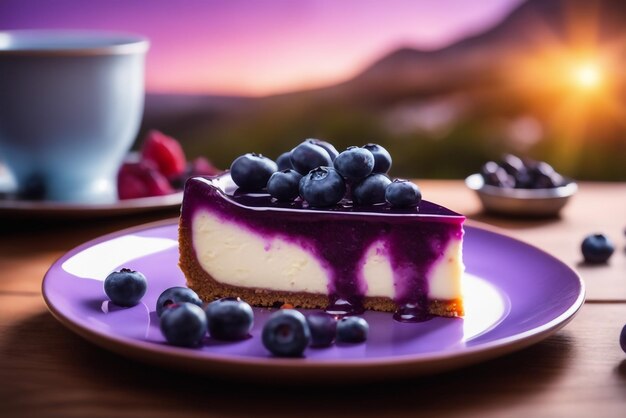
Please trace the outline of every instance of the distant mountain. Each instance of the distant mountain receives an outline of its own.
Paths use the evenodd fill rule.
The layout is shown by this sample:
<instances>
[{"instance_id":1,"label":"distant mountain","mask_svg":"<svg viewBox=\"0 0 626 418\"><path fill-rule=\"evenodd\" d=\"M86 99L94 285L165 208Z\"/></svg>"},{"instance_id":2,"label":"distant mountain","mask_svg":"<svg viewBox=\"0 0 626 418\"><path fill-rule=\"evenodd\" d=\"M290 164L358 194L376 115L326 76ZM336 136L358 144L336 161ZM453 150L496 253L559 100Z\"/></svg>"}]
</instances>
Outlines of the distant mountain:
<instances>
[{"instance_id":1,"label":"distant mountain","mask_svg":"<svg viewBox=\"0 0 626 418\"><path fill-rule=\"evenodd\" d=\"M484 32L464 39L438 50L426 51L405 47L394 51L378 60L353 79L347 82L345 88L352 90L360 90L367 85L366 91L377 94L384 90L386 95L396 93L389 90L395 85L400 89L424 93L457 88L461 85L492 81L495 74L506 69L498 67L510 56L520 55L528 50L549 42L558 42L564 45L581 40L575 37L588 29L596 40L623 38L626 28L626 2L622 0L529 0L510 13L502 22Z\"/></svg>"}]
</instances>

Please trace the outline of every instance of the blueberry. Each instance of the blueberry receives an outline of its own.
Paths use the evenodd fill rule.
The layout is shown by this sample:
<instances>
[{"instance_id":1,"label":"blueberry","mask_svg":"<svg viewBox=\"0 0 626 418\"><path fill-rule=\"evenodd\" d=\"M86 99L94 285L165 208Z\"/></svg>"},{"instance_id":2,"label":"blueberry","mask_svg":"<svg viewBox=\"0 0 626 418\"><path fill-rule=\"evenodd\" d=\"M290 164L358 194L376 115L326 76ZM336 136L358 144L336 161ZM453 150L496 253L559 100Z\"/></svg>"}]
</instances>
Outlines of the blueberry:
<instances>
[{"instance_id":1,"label":"blueberry","mask_svg":"<svg viewBox=\"0 0 626 418\"><path fill-rule=\"evenodd\" d=\"M507 173L500 165L493 161L489 161L482 166L481 170L481 174L483 178L486 185L494 186L499 187L506 187L510 188L514 187L515 183L514 178Z\"/></svg>"},{"instance_id":2,"label":"blueberry","mask_svg":"<svg viewBox=\"0 0 626 418\"><path fill-rule=\"evenodd\" d=\"M503 158L499 165L510 175L514 176L518 173L522 171L528 171L523 161L518 157L514 155L510 154L505 154Z\"/></svg>"},{"instance_id":3,"label":"blueberry","mask_svg":"<svg viewBox=\"0 0 626 418\"><path fill-rule=\"evenodd\" d=\"M535 177L532 184L533 188L541 189L548 188L555 188L563 185L564 181L562 176L555 172L549 175L538 174Z\"/></svg>"},{"instance_id":4,"label":"blueberry","mask_svg":"<svg viewBox=\"0 0 626 418\"><path fill-rule=\"evenodd\" d=\"M253 311L250 305L239 298L224 298L211 302L206 309L206 314L208 322L208 331L211 337L220 340L240 340L246 338L249 334L254 322L254 316Z\"/></svg>"},{"instance_id":5,"label":"blueberry","mask_svg":"<svg viewBox=\"0 0 626 418\"><path fill-rule=\"evenodd\" d=\"M603 234L594 234L586 236L582 243L581 249L585 262L595 264L606 263L613 253L615 248L612 242Z\"/></svg>"},{"instance_id":6,"label":"blueberry","mask_svg":"<svg viewBox=\"0 0 626 418\"><path fill-rule=\"evenodd\" d=\"M328 142L322 140L316 139L312 139L312 137L309 141L325 149L328 153L332 161L334 161L339 154L337 150L333 145Z\"/></svg>"},{"instance_id":7,"label":"blueberry","mask_svg":"<svg viewBox=\"0 0 626 418\"><path fill-rule=\"evenodd\" d=\"M354 316L349 316L341 319L337 325L337 341L347 343L358 343L363 342L368 338L369 326L366 320L360 317Z\"/></svg>"},{"instance_id":8,"label":"blueberry","mask_svg":"<svg viewBox=\"0 0 626 418\"><path fill-rule=\"evenodd\" d=\"M356 184L352 189L352 196L355 203L361 205L368 205L385 202L385 193L387 186L392 182L386 175L375 173L368 176Z\"/></svg>"},{"instance_id":9,"label":"blueberry","mask_svg":"<svg viewBox=\"0 0 626 418\"><path fill-rule=\"evenodd\" d=\"M353 146L348 148L337 156L334 162L334 166L340 174L349 179L354 180L363 178L372 173L375 163L374 155L367 149L355 147Z\"/></svg>"},{"instance_id":10,"label":"blueberry","mask_svg":"<svg viewBox=\"0 0 626 418\"><path fill-rule=\"evenodd\" d=\"M516 188L532 188L532 178L523 160L516 156L511 154L505 154L499 165L506 173L513 178ZM500 183L504 183L508 185L511 181L510 178L502 176L503 180L499 180Z\"/></svg>"},{"instance_id":11,"label":"blueberry","mask_svg":"<svg viewBox=\"0 0 626 418\"><path fill-rule=\"evenodd\" d=\"M202 307L203 302L193 290L186 287L171 287L162 292L158 298L156 304L156 311L158 316L161 317L163 313L169 306L186 302L192 303L200 307Z\"/></svg>"},{"instance_id":12,"label":"blueberry","mask_svg":"<svg viewBox=\"0 0 626 418\"><path fill-rule=\"evenodd\" d=\"M311 340L311 334L306 319L302 313L292 309L281 309L271 315L263 327L262 336L262 342L266 349L276 356L283 357L297 357L301 356Z\"/></svg>"},{"instance_id":13,"label":"blueberry","mask_svg":"<svg viewBox=\"0 0 626 418\"><path fill-rule=\"evenodd\" d=\"M160 319L160 328L164 336L168 342L173 345L185 347L196 347L200 345L207 331L207 318L203 309L192 303L184 302L185 303L172 305L169 309L166 310Z\"/></svg>"},{"instance_id":14,"label":"blueberry","mask_svg":"<svg viewBox=\"0 0 626 418\"><path fill-rule=\"evenodd\" d=\"M270 159L259 154L251 153L247 153L235 159L231 165L230 170L233 181L242 189L250 191L259 191L266 187L267 182L272 174L278 170L276 163Z\"/></svg>"},{"instance_id":15,"label":"blueberry","mask_svg":"<svg viewBox=\"0 0 626 418\"><path fill-rule=\"evenodd\" d=\"M401 179L396 179L388 185L385 191L385 200L395 207L415 207L419 205L422 197L419 187L410 181Z\"/></svg>"},{"instance_id":16,"label":"blueberry","mask_svg":"<svg viewBox=\"0 0 626 418\"><path fill-rule=\"evenodd\" d=\"M202 301L197 293L187 287L175 286L163 291L157 300L156 308L157 314L159 317L172 305L180 304L184 302L192 303L197 306L202 307Z\"/></svg>"},{"instance_id":17,"label":"blueberry","mask_svg":"<svg viewBox=\"0 0 626 418\"><path fill-rule=\"evenodd\" d=\"M620 336L620 346L625 353L626 353L626 326L625 324L621 331Z\"/></svg>"},{"instance_id":18,"label":"blueberry","mask_svg":"<svg viewBox=\"0 0 626 418\"><path fill-rule=\"evenodd\" d=\"M270 195L280 201L290 201L299 196L299 185L302 175L293 169L286 169L284 170L273 173L267 184L267 189Z\"/></svg>"},{"instance_id":19,"label":"blueberry","mask_svg":"<svg viewBox=\"0 0 626 418\"><path fill-rule=\"evenodd\" d=\"M293 169L293 166L291 162L291 153L289 152L283 152L276 160L277 166L280 171L288 169Z\"/></svg>"},{"instance_id":20,"label":"blueberry","mask_svg":"<svg viewBox=\"0 0 626 418\"><path fill-rule=\"evenodd\" d=\"M300 196L309 203L312 207L326 207L335 205L344 197L346 190L344 179L334 168L328 167L319 167L311 171L300 180L299 189Z\"/></svg>"},{"instance_id":21,"label":"blueberry","mask_svg":"<svg viewBox=\"0 0 626 418\"><path fill-rule=\"evenodd\" d=\"M386 149L381 146L377 144L370 143L363 146L363 148L369 150L373 155L375 160L375 164L373 169L373 173L387 173L391 167L392 163L392 159L390 153Z\"/></svg>"},{"instance_id":22,"label":"blueberry","mask_svg":"<svg viewBox=\"0 0 626 418\"><path fill-rule=\"evenodd\" d=\"M514 188L520 188L525 189L532 188L532 177L528 171L521 171L513 176L514 184ZM508 188L508 184L510 184L510 179L507 179L506 183Z\"/></svg>"},{"instance_id":23,"label":"blueberry","mask_svg":"<svg viewBox=\"0 0 626 418\"><path fill-rule=\"evenodd\" d=\"M564 183L562 176L557 173L552 166L544 162L538 162L531 168L529 172L531 179L531 187L537 189L558 187Z\"/></svg>"},{"instance_id":24,"label":"blueberry","mask_svg":"<svg viewBox=\"0 0 626 418\"><path fill-rule=\"evenodd\" d=\"M291 162L296 171L303 175L316 168L322 166L332 166L333 161L328 152L322 147L316 143L316 140L309 139L295 147L291 152Z\"/></svg>"},{"instance_id":25,"label":"blueberry","mask_svg":"<svg viewBox=\"0 0 626 418\"><path fill-rule=\"evenodd\" d=\"M314 313L306 316L307 323L309 327L311 336L311 341L310 345L316 347L326 347L331 345L336 338L337 321L334 316L324 313Z\"/></svg>"},{"instance_id":26,"label":"blueberry","mask_svg":"<svg viewBox=\"0 0 626 418\"><path fill-rule=\"evenodd\" d=\"M137 305L146 292L147 288L147 280L143 274L123 267L119 272L113 272L107 276L104 282L104 290L106 294L112 302L119 306L125 307L129 307Z\"/></svg>"}]
</instances>

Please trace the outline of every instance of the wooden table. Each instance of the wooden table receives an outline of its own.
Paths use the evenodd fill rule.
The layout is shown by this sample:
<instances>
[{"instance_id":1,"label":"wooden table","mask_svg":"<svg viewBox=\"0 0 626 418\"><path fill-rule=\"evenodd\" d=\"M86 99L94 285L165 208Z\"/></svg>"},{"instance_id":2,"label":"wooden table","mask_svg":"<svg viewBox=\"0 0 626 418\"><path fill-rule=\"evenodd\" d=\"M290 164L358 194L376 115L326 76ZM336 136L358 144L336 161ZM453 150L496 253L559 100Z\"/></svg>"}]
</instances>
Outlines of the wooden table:
<instances>
[{"instance_id":1,"label":"wooden table","mask_svg":"<svg viewBox=\"0 0 626 418\"><path fill-rule=\"evenodd\" d=\"M587 283L587 302L575 319L551 338L523 351L481 364L441 375L367 385L301 387L289 384L279 386L269 375L265 385L223 381L217 376L195 376L147 366L110 353L90 344L63 327L47 312L40 293L41 279L51 263L69 249L99 235L133 225L175 215L170 212L122 218L60 223L0 220L0 416L126 417L211 416L260 417L380 416L573 417L626 417L626 356L618 345L619 332L626 321L626 262L624 228L626 224L626 184L582 184L578 193L559 219L530 221L495 218L481 214L477 198L458 181L421 181L421 186L425 196L466 214L474 220L490 224L552 253L579 271ZM607 233L618 246L608 266L589 267L581 264L580 243L584 236L595 231ZM328 376L329 381L341 381L341 376Z\"/></svg>"}]
</instances>

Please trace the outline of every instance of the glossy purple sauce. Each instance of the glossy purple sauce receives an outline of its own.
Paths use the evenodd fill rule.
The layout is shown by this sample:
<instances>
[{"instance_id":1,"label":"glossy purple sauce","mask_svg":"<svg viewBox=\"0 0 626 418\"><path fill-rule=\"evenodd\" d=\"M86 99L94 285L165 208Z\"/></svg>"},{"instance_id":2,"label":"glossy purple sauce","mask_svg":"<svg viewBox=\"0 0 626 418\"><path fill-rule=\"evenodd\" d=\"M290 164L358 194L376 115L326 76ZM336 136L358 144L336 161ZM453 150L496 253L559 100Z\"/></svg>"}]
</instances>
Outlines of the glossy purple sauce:
<instances>
[{"instance_id":1,"label":"glossy purple sauce","mask_svg":"<svg viewBox=\"0 0 626 418\"><path fill-rule=\"evenodd\" d=\"M450 240L462 238L464 217L441 206L423 200L419 208L397 210L385 204L365 207L354 207L347 200L332 208L317 209L309 208L300 200L289 203L274 202L269 195L240 193L227 173L214 179L193 178L186 183L181 218L184 226L191 230L191 221L197 209L202 208L226 220L238 223L269 239L276 236L297 243L315 255L329 273L329 302L328 311L338 314L355 314L363 311L363 299L368 286L361 276L363 254L377 241L384 242L384 251L389 258L394 272L395 302L398 308L395 318L402 321L420 321L428 319L428 271L442 256Z\"/></svg>"}]
</instances>

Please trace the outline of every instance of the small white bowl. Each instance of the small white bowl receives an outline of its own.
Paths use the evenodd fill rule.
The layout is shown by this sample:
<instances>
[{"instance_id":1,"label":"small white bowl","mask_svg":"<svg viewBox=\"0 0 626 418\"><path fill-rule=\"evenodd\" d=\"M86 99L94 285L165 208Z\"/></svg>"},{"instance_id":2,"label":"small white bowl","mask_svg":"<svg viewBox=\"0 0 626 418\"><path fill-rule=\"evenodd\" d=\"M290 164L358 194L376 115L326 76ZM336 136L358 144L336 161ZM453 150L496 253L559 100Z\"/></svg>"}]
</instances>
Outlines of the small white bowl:
<instances>
[{"instance_id":1,"label":"small white bowl","mask_svg":"<svg viewBox=\"0 0 626 418\"><path fill-rule=\"evenodd\" d=\"M555 188L533 189L525 189L503 188L485 184L482 175L477 173L471 175L465 179L466 186L475 191L487 212L505 215L524 217L543 217L556 216L578 189L576 182L568 179L564 185Z\"/></svg>"}]
</instances>

